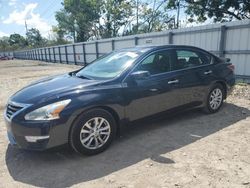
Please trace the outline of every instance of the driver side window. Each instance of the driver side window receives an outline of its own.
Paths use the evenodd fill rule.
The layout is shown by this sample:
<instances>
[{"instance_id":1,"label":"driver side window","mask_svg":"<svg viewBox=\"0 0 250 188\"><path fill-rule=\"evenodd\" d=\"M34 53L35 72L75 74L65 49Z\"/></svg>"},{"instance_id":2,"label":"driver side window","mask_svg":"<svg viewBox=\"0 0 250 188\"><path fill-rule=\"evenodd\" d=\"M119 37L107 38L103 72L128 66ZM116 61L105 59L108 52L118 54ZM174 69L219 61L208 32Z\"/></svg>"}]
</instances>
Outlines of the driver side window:
<instances>
[{"instance_id":1,"label":"driver side window","mask_svg":"<svg viewBox=\"0 0 250 188\"><path fill-rule=\"evenodd\" d=\"M137 68L137 71L147 71L152 75L161 73L168 72L171 70L171 59L170 52L168 51L158 51L160 52L156 52L150 55L143 60Z\"/></svg>"}]
</instances>

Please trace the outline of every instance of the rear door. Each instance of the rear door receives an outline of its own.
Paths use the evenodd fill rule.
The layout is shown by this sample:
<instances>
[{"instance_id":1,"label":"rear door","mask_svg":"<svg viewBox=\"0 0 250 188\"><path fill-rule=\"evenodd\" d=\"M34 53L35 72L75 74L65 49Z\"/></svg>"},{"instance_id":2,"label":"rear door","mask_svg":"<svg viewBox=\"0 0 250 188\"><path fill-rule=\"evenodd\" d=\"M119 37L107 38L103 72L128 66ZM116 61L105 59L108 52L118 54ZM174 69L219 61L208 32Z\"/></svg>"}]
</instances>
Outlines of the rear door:
<instances>
[{"instance_id":1,"label":"rear door","mask_svg":"<svg viewBox=\"0 0 250 188\"><path fill-rule=\"evenodd\" d=\"M187 104L191 106L200 105L203 101L207 94L210 83L214 80L214 76L213 72L214 66L211 59L212 57L208 54L202 51L194 49L184 48L176 48L174 54L175 58L175 62L172 71L176 71L176 77L179 82L179 88L182 92L181 96L182 95L180 103L183 105L187 105Z\"/></svg>"}]
</instances>

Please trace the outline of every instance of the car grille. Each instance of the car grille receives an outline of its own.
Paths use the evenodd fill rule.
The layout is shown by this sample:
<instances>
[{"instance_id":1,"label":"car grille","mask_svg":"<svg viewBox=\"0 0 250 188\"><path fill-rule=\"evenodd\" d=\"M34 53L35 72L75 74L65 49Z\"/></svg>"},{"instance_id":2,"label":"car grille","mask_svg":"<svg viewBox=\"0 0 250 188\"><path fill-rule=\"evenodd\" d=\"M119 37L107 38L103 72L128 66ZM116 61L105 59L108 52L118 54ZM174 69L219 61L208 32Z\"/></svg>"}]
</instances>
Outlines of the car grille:
<instances>
[{"instance_id":1,"label":"car grille","mask_svg":"<svg viewBox=\"0 0 250 188\"><path fill-rule=\"evenodd\" d=\"M8 104L6 110L6 115L10 120L11 118L16 112L20 111L23 107L21 106L10 104Z\"/></svg>"}]
</instances>

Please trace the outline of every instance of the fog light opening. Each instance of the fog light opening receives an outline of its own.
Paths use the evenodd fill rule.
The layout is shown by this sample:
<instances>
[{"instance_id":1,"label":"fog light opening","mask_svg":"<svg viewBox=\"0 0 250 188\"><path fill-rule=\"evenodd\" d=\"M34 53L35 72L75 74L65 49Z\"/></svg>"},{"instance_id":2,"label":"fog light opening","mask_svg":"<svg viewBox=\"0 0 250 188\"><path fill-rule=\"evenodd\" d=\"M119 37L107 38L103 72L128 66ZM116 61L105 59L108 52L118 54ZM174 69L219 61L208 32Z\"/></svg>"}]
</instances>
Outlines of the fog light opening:
<instances>
[{"instance_id":1,"label":"fog light opening","mask_svg":"<svg viewBox=\"0 0 250 188\"><path fill-rule=\"evenodd\" d=\"M40 140L49 139L49 135L45 136L25 136L26 141L31 142L36 142Z\"/></svg>"}]
</instances>

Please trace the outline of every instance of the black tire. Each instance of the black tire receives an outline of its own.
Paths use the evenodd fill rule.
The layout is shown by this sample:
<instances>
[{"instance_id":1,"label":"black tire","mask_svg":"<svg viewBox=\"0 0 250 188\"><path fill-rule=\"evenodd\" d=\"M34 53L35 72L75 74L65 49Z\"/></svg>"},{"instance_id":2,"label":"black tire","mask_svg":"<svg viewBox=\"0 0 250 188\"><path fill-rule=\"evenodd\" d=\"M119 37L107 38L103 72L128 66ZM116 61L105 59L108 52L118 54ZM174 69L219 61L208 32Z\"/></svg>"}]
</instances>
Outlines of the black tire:
<instances>
[{"instance_id":1,"label":"black tire","mask_svg":"<svg viewBox=\"0 0 250 188\"><path fill-rule=\"evenodd\" d=\"M116 133L117 127L115 120L111 114L107 111L102 109L97 108L99 109L93 109L85 112L75 120L71 128L69 135L69 143L70 145L75 151L85 155L94 155L104 151L106 149L107 149L115 137ZM82 129L86 123L91 121L92 119L97 117L105 119L108 123L110 128L109 130L110 132L109 136L104 144L98 148L94 148L90 149L83 145L81 141L81 137L80 134ZM94 142L96 141L92 141L90 142ZM94 137L95 139L95 136L91 136ZM91 134L95 134L93 133L91 133ZM87 133L86 133L87 134L91 135Z\"/></svg>"},{"instance_id":2,"label":"black tire","mask_svg":"<svg viewBox=\"0 0 250 188\"><path fill-rule=\"evenodd\" d=\"M217 83L212 87L212 88L209 93L207 97L206 102L204 109L205 112L208 113L216 113L218 110L219 112L219 110L223 104L223 100L225 99L225 92L224 88L221 84ZM210 103L212 93L216 90L220 90L221 94L222 94L222 98L220 103L218 107L214 108L212 106Z\"/></svg>"}]
</instances>

